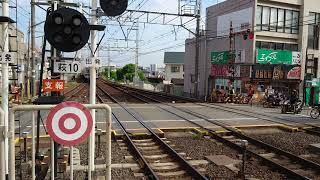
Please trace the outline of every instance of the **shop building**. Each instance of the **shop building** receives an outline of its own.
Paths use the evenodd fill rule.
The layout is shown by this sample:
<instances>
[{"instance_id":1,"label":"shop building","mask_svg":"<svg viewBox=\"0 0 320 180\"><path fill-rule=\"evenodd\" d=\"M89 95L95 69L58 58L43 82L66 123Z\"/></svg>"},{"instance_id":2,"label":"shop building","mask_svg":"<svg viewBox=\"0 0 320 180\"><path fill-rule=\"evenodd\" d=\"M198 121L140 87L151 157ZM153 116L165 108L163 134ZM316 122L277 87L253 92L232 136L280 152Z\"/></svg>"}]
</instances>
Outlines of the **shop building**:
<instances>
[{"instance_id":1,"label":"shop building","mask_svg":"<svg viewBox=\"0 0 320 180\"><path fill-rule=\"evenodd\" d=\"M232 82L235 89L239 92L246 92L248 83L255 85L257 91L263 92L266 87L271 86L276 90L283 91L293 89L299 90L301 98L310 99L311 94L319 94L317 88L312 86L312 80L319 77L318 66L318 59L320 54L319 47L319 30L320 16L320 0L228 0L207 8L206 13L206 29L200 39L200 52L198 72L198 80L194 80L195 64L195 47L194 39L186 39L185 74L184 93L194 92L195 84L198 84L198 95L202 98L209 95L213 89L223 89L227 90Z\"/></svg>"}]
</instances>

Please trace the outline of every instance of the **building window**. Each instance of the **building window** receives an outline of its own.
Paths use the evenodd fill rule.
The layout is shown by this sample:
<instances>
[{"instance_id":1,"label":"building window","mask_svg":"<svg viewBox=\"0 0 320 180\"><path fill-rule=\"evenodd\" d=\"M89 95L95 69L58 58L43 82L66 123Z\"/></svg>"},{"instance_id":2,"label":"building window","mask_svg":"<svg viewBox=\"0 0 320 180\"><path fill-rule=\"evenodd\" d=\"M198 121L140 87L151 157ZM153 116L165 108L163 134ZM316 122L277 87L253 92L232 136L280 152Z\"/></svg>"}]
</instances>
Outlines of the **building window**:
<instances>
[{"instance_id":1,"label":"building window","mask_svg":"<svg viewBox=\"0 0 320 180\"><path fill-rule=\"evenodd\" d=\"M171 72L174 73L180 72L180 66L171 66Z\"/></svg>"},{"instance_id":2,"label":"building window","mask_svg":"<svg viewBox=\"0 0 320 180\"><path fill-rule=\"evenodd\" d=\"M262 30L262 6L258 6L257 8L256 17L256 21L257 27L256 25L256 30Z\"/></svg>"},{"instance_id":3,"label":"building window","mask_svg":"<svg viewBox=\"0 0 320 180\"><path fill-rule=\"evenodd\" d=\"M295 11L293 11L292 24L292 33L294 34L298 34L299 32L299 12Z\"/></svg>"},{"instance_id":4,"label":"building window","mask_svg":"<svg viewBox=\"0 0 320 180\"><path fill-rule=\"evenodd\" d=\"M291 28L292 30L292 16L293 18L292 11L290 10L285 10L285 33L292 33Z\"/></svg>"},{"instance_id":5,"label":"building window","mask_svg":"<svg viewBox=\"0 0 320 180\"><path fill-rule=\"evenodd\" d=\"M270 21L270 31L275 32L276 32L277 28L277 15L278 17L277 9L275 8L271 8Z\"/></svg>"},{"instance_id":6,"label":"building window","mask_svg":"<svg viewBox=\"0 0 320 180\"><path fill-rule=\"evenodd\" d=\"M262 49L279 50L294 51L298 51L298 44L279 43L271 42L256 41L256 48L258 49Z\"/></svg>"},{"instance_id":7,"label":"building window","mask_svg":"<svg viewBox=\"0 0 320 180\"><path fill-rule=\"evenodd\" d=\"M261 42L261 49L270 49L270 47L269 42Z\"/></svg>"},{"instance_id":8,"label":"building window","mask_svg":"<svg viewBox=\"0 0 320 180\"><path fill-rule=\"evenodd\" d=\"M276 50L283 50L284 48L284 43L276 43Z\"/></svg>"},{"instance_id":9,"label":"building window","mask_svg":"<svg viewBox=\"0 0 320 180\"><path fill-rule=\"evenodd\" d=\"M310 13L310 22L308 26L308 48L313 49L319 50L319 36L320 14L316 13Z\"/></svg>"},{"instance_id":10,"label":"building window","mask_svg":"<svg viewBox=\"0 0 320 180\"><path fill-rule=\"evenodd\" d=\"M270 17L270 7L263 7L262 18L262 30L267 31L269 31Z\"/></svg>"},{"instance_id":11,"label":"building window","mask_svg":"<svg viewBox=\"0 0 320 180\"><path fill-rule=\"evenodd\" d=\"M294 34L298 34L299 32L299 12L297 11L282 9L265 6L257 6L256 17L256 30L270 31L275 32Z\"/></svg>"},{"instance_id":12,"label":"building window","mask_svg":"<svg viewBox=\"0 0 320 180\"><path fill-rule=\"evenodd\" d=\"M278 23L277 28L277 32L282 32L283 34L284 30L284 20L285 22L284 13L285 11L282 9L278 9L278 20L277 25Z\"/></svg>"},{"instance_id":13,"label":"building window","mask_svg":"<svg viewBox=\"0 0 320 180\"><path fill-rule=\"evenodd\" d=\"M261 49L261 41L256 41L256 47L257 49Z\"/></svg>"}]
</instances>

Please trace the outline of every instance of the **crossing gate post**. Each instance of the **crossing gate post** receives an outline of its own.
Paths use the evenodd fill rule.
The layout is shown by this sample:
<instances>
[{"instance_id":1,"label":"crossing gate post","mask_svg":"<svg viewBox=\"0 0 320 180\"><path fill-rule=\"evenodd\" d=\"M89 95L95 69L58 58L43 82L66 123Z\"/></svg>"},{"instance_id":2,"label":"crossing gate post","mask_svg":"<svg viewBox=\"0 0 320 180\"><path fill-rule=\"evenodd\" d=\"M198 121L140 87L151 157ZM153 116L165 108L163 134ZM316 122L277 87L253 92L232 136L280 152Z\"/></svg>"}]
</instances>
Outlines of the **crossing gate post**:
<instances>
[{"instance_id":1,"label":"crossing gate post","mask_svg":"<svg viewBox=\"0 0 320 180\"><path fill-rule=\"evenodd\" d=\"M9 143L9 179L11 180L15 180L15 137L14 133L15 125L14 120L16 111L34 112L40 110L49 110L55 107L57 105L20 105L14 107L10 110L9 129L8 135ZM85 107L91 110L104 110L105 116L102 117L107 117L106 120L106 139L107 143L106 150L106 178L107 180L111 180L111 126L112 122L111 113L111 107L105 104L86 104ZM4 113L0 108L0 115L2 119L4 117ZM33 168L32 171L35 171L35 163L33 160L32 165ZM51 161L51 170L55 168L53 168L53 161ZM2 143L2 139L0 137L0 144ZM32 143L34 144L34 140ZM53 149L51 149L52 153Z\"/></svg>"}]
</instances>

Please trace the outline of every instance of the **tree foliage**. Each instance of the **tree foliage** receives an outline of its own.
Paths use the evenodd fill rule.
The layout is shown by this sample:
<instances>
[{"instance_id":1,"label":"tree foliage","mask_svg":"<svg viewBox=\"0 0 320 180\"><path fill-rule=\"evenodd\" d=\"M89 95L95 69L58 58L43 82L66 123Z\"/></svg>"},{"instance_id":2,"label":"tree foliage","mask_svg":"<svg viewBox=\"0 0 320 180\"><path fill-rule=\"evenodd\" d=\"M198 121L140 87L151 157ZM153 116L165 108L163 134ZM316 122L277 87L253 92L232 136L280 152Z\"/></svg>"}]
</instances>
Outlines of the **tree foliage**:
<instances>
[{"instance_id":1,"label":"tree foliage","mask_svg":"<svg viewBox=\"0 0 320 180\"><path fill-rule=\"evenodd\" d=\"M110 79L116 80L117 81L121 81L128 80L132 82L135 74L135 64L127 64L122 68L115 70L117 71L112 71L110 74ZM146 79L143 72L140 70L138 70L138 76L140 80L145 81ZM108 73L106 72L109 70L105 70L103 74L106 78Z\"/></svg>"}]
</instances>

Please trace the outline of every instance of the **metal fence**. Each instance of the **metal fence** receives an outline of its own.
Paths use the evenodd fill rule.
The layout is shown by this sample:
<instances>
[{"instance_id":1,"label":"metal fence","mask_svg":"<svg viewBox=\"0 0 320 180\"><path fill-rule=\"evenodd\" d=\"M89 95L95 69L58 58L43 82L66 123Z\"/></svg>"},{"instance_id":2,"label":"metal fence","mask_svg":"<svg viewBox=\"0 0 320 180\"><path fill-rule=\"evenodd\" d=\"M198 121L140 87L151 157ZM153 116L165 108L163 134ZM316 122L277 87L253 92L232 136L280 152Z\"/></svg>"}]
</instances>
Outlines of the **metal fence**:
<instances>
[{"instance_id":1,"label":"metal fence","mask_svg":"<svg viewBox=\"0 0 320 180\"><path fill-rule=\"evenodd\" d=\"M6 162L4 153L1 148L4 148L4 140L7 136L9 143L9 158L8 162L9 166L8 168L9 172L9 180L15 180L15 119L15 113L19 111L25 111L32 112L32 157L32 179L35 179L35 163L36 165L35 158L35 130L36 126L35 121L36 114L35 113L39 110L49 110L56 106L54 105L22 105L20 106L16 106L11 109L9 115L9 129L7 134L4 130L4 124L1 124L4 120L4 112L0 108L0 119L1 117L0 125L0 180L4 179L5 173L5 162ZM111 114L111 110L110 106L104 104L100 104L94 105L89 104L84 106L89 109L94 110L100 109L101 110L105 110L106 118L106 140L107 144L106 149L106 179L111 180L111 125L112 121ZM50 167L51 171L51 179L54 179L54 143L51 139L51 163ZM73 160L72 153L70 153L71 157L70 158L70 179L73 179ZM89 162L89 167L94 165ZM89 173L89 179L91 179L91 173Z\"/></svg>"}]
</instances>

